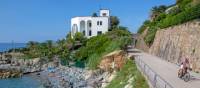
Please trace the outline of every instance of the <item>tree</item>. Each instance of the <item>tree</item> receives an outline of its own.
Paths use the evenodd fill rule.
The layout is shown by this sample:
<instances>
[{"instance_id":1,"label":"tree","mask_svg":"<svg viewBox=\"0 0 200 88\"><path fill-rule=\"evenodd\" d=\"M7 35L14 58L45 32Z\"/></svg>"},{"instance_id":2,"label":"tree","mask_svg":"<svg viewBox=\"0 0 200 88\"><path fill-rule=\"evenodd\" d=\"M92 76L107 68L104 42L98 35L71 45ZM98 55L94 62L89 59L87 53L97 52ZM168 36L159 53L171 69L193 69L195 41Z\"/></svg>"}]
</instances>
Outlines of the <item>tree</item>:
<instances>
[{"instance_id":1,"label":"tree","mask_svg":"<svg viewBox=\"0 0 200 88\"><path fill-rule=\"evenodd\" d=\"M57 43L57 51L56 56L57 54L60 59L61 61L62 66L63 65L67 65L68 63L69 57L69 53L70 53L68 48L67 47L67 41L64 39L60 39L62 40L59 40L55 43Z\"/></svg>"},{"instance_id":2,"label":"tree","mask_svg":"<svg viewBox=\"0 0 200 88\"><path fill-rule=\"evenodd\" d=\"M67 44L68 43L74 43L76 41L72 38L71 33L72 32L69 32L66 37Z\"/></svg>"},{"instance_id":3,"label":"tree","mask_svg":"<svg viewBox=\"0 0 200 88\"><path fill-rule=\"evenodd\" d=\"M52 40L48 40L46 41L47 45L47 46L49 49L53 47L53 41Z\"/></svg>"},{"instance_id":4,"label":"tree","mask_svg":"<svg viewBox=\"0 0 200 88\"><path fill-rule=\"evenodd\" d=\"M24 51L25 54L27 54L28 58L33 58L38 57L40 53L38 52L39 50L39 43L34 41L29 41L27 44L27 51Z\"/></svg>"},{"instance_id":5,"label":"tree","mask_svg":"<svg viewBox=\"0 0 200 88\"><path fill-rule=\"evenodd\" d=\"M51 59L55 56L55 52L56 48L53 44L53 41L52 40L48 40L40 44L40 46L38 52L42 53L41 54L41 57L48 57L48 59L53 60Z\"/></svg>"},{"instance_id":6,"label":"tree","mask_svg":"<svg viewBox=\"0 0 200 88\"><path fill-rule=\"evenodd\" d=\"M82 45L86 45L85 44L87 40L87 38L82 34L84 33L78 32L77 32L74 37L74 38L75 41L79 41Z\"/></svg>"},{"instance_id":7,"label":"tree","mask_svg":"<svg viewBox=\"0 0 200 88\"><path fill-rule=\"evenodd\" d=\"M119 18L116 16L112 16L110 17L111 29L117 28L115 27L119 27L118 26L120 22Z\"/></svg>"},{"instance_id":8,"label":"tree","mask_svg":"<svg viewBox=\"0 0 200 88\"><path fill-rule=\"evenodd\" d=\"M93 17L97 17L98 16L97 13L93 13L92 16Z\"/></svg>"},{"instance_id":9,"label":"tree","mask_svg":"<svg viewBox=\"0 0 200 88\"><path fill-rule=\"evenodd\" d=\"M39 43L34 41L30 41L27 43L27 47L30 49L36 48L36 47Z\"/></svg>"},{"instance_id":10,"label":"tree","mask_svg":"<svg viewBox=\"0 0 200 88\"><path fill-rule=\"evenodd\" d=\"M176 0L176 4L180 3L182 0Z\"/></svg>"},{"instance_id":11,"label":"tree","mask_svg":"<svg viewBox=\"0 0 200 88\"><path fill-rule=\"evenodd\" d=\"M58 49L63 49L61 48L65 47L66 40L64 39L59 40L61 39L57 40L57 42L56 42L58 47L60 48Z\"/></svg>"},{"instance_id":12,"label":"tree","mask_svg":"<svg viewBox=\"0 0 200 88\"><path fill-rule=\"evenodd\" d=\"M81 32L77 32L74 37L75 40L77 41L81 41L84 37L84 36Z\"/></svg>"},{"instance_id":13,"label":"tree","mask_svg":"<svg viewBox=\"0 0 200 88\"><path fill-rule=\"evenodd\" d=\"M141 34L145 31L148 26L151 26L149 24L151 23L150 20L146 20L144 21L142 26L140 26L139 31L138 29L137 33Z\"/></svg>"},{"instance_id":14,"label":"tree","mask_svg":"<svg viewBox=\"0 0 200 88\"><path fill-rule=\"evenodd\" d=\"M163 5L159 5L161 6L156 6L151 9L153 10L151 10L153 14L157 14L165 12L165 11L167 8L167 6Z\"/></svg>"},{"instance_id":15,"label":"tree","mask_svg":"<svg viewBox=\"0 0 200 88\"><path fill-rule=\"evenodd\" d=\"M163 5L159 5L161 6L156 6L152 8L151 13L151 20L153 20L157 18L161 13L164 13L167 8L167 6Z\"/></svg>"}]
</instances>

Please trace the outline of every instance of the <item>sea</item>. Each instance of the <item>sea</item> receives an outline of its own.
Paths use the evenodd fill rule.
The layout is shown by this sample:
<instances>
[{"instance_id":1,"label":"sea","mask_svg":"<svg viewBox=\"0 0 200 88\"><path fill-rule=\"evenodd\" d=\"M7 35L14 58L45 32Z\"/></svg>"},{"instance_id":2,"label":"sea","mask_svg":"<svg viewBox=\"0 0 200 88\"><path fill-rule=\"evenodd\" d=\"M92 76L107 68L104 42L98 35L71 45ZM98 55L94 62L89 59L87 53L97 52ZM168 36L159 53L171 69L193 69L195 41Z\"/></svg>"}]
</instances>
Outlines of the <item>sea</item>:
<instances>
[{"instance_id":1,"label":"sea","mask_svg":"<svg viewBox=\"0 0 200 88\"><path fill-rule=\"evenodd\" d=\"M26 47L26 43L0 43L0 52L8 51L10 49L17 48L21 48Z\"/></svg>"},{"instance_id":2,"label":"sea","mask_svg":"<svg viewBox=\"0 0 200 88\"><path fill-rule=\"evenodd\" d=\"M33 76L27 75L25 75L20 78L14 78L4 79L0 79L0 88L42 88L41 83L42 82L38 79L37 79ZM3 52L13 48L21 48L26 47L26 43L0 43L0 52Z\"/></svg>"},{"instance_id":3,"label":"sea","mask_svg":"<svg viewBox=\"0 0 200 88\"><path fill-rule=\"evenodd\" d=\"M45 88L42 86L42 82L38 79L32 76L28 75L25 75L20 78L14 78L4 79L0 79L0 88Z\"/></svg>"}]
</instances>

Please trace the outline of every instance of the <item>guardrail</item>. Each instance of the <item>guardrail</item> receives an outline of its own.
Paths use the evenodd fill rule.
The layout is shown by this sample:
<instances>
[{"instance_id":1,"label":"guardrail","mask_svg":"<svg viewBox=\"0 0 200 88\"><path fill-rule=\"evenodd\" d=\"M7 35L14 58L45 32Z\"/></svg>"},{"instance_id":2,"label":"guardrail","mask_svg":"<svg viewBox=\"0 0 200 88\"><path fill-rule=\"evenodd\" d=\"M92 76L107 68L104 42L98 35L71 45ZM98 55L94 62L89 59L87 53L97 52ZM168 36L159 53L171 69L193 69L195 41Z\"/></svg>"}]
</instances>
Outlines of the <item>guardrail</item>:
<instances>
[{"instance_id":1,"label":"guardrail","mask_svg":"<svg viewBox=\"0 0 200 88\"><path fill-rule=\"evenodd\" d=\"M140 56L135 56L135 61L139 69L147 78L153 87L154 88L174 88L166 81L153 70L146 64L140 59Z\"/></svg>"}]
</instances>

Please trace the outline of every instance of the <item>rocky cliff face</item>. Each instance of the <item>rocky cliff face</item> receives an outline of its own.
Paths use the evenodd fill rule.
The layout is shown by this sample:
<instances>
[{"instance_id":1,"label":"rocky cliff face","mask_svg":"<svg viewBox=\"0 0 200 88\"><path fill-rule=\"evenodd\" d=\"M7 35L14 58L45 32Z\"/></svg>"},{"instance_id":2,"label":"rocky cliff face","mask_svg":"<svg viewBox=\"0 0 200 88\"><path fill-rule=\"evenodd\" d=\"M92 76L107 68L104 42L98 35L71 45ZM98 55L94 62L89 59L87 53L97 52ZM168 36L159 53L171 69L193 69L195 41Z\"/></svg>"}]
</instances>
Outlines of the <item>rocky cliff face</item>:
<instances>
[{"instance_id":1,"label":"rocky cliff face","mask_svg":"<svg viewBox=\"0 0 200 88\"><path fill-rule=\"evenodd\" d=\"M12 68L8 69L0 69L0 79L11 78L21 77L22 75L21 71L15 68Z\"/></svg>"},{"instance_id":2,"label":"rocky cliff face","mask_svg":"<svg viewBox=\"0 0 200 88\"><path fill-rule=\"evenodd\" d=\"M185 57L183 56L189 57L190 64L193 70L196 71L200 72L200 20L193 20L195 21L188 22L183 24L157 31L154 41L154 42L149 51L152 54L160 57L166 60L174 63L178 63L181 61L181 57Z\"/></svg>"},{"instance_id":3,"label":"rocky cliff face","mask_svg":"<svg viewBox=\"0 0 200 88\"><path fill-rule=\"evenodd\" d=\"M28 59L27 60L21 59L17 59L13 58L11 61L11 65L14 66L19 66L21 69L23 73L28 73L40 71L43 69L43 62L40 58Z\"/></svg>"},{"instance_id":4,"label":"rocky cliff face","mask_svg":"<svg viewBox=\"0 0 200 88\"><path fill-rule=\"evenodd\" d=\"M13 56L9 53L3 53L5 54L1 54L0 57L0 70L2 70L6 69L8 71L12 71L12 69L10 68L18 69L23 73L29 73L36 72L44 70L48 67L58 67L59 65L59 59L57 57L53 58L55 60L50 62L48 61L47 60L47 59L40 58L26 59L19 59L12 57Z\"/></svg>"},{"instance_id":5,"label":"rocky cliff face","mask_svg":"<svg viewBox=\"0 0 200 88\"><path fill-rule=\"evenodd\" d=\"M105 71L109 72L113 72L115 70L120 70L124 64L126 59L125 58L125 52L124 52L121 50L117 51L115 51L106 55L103 57L101 62L100 63L99 68Z\"/></svg>"},{"instance_id":6,"label":"rocky cliff face","mask_svg":"<svg viewBox=\"0 0 200 88\"><path fill-rule=\"evenodd\" d=\"M144 51L144 52L148 52L149 48L147 44L145 43L144 38L146 35L148 31L148 28L146 28L144 32L140 35L137 37L137 40L135 48L136 46L136 48Z\"/></svg>"}]
</instances>

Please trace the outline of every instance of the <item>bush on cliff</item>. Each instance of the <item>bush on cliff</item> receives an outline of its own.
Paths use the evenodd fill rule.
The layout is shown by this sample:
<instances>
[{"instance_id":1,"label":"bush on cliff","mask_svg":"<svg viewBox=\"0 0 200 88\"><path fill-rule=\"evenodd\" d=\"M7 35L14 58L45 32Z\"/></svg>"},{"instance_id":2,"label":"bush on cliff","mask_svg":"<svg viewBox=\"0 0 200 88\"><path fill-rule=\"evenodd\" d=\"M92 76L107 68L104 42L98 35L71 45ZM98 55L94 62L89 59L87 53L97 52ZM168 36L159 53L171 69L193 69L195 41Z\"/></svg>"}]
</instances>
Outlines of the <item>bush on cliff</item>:
<instances>
[{"instance_id":1,"label":"bush on cliff","mask_svg":"<svg viewBox=\"0 0 200 88\"><path fill-rule=\"evenodd\" d=\"M150 22L148 22L148 25L145 23L142 25L138 31L138 33L142 34L144 30L148 28L148 30L147 34L144 39L146 43L146 44L150 46L153 43L155 35L158 29L162 29L172 26L178 25L195 19L200 18L200 4L193 5L191 2L193 0L180 0L182 1L178 1L177 4L178 7L176 7L176 11L175 11L172 13L167 14L164 12L159 14L155 19L156 20L154 20ZM177 12L177 9L181 9L179 10Z\"/></svg>"},{"instance_id":2,"label":"bush on cliff","mask_svg":"<svg viewBox=\"0 0 200 88\"><path fill-rule=\"evenodd\" d=\"M165 28L176 25L181 24L188 21L198 18L200 18L200 8L199 10L200 6L200 5L199 5L189 8L182 12L174 16L169 16L165 19L164 19L159 23L158 24L159 27L161 28Z\"/></svg>"}]
</instances>

